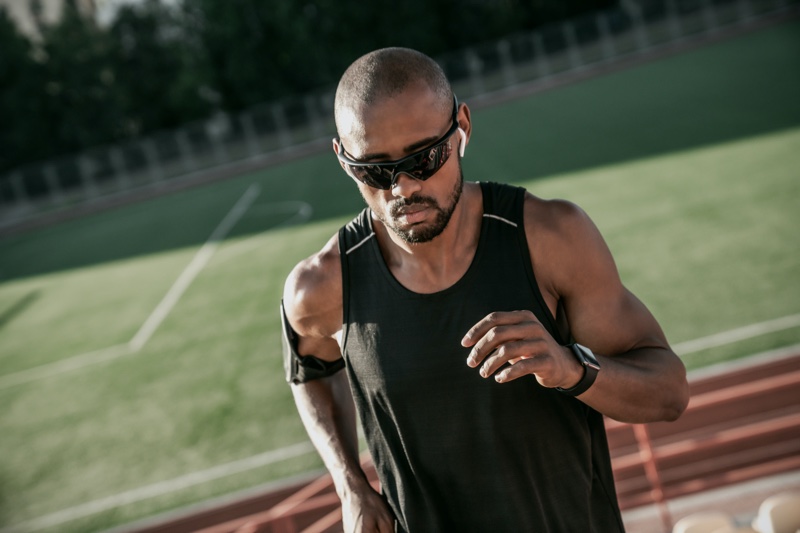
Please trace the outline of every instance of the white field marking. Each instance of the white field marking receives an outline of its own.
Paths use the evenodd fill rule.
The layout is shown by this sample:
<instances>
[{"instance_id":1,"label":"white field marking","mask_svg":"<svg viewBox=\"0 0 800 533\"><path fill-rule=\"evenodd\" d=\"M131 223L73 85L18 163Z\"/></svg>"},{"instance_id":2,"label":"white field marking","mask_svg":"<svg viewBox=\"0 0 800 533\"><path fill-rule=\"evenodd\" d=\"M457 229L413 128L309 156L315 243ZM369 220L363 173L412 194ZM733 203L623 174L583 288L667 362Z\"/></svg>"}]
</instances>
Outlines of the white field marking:
<instances>
[{"instance_id":1,"label":"white field marking","mask_svg":"<svg viewBox=\"0 0 800 533\"><path fill-rule=\"evenodd\" d=\"M0 529L0 533L33 531L59 525L66 522L132 503L182 490L197 485L253 469L307 454L315 450L310 442L302 442L296 444L263 453L243 459L226 463L210 468L110 496L65 509L22 523Z\"/></svg>"},{"instance_id":2,"label":"white field marking","mask_svg":"<svg viewBox=\"0 0 800 533\"><path fill-rule=\"evenodd\" d=\"M684 355L700 351L706 349L720 346L759 336L768 333L789 329L800 326L800 314L795 314L768 321L757 323L708 336L676 344L673 346L673 350L680 355Z\"/></svg>"},{"instance_id":3,"label":"white field marking","mask_svg":"<svg viewBox=\"0 0 800 533\"><path fill-rule=\"evenodd\" d=\"M259 213L267 208L276 206L276 210L269 209L270 214L276 212L293 212L292 216L278 224L269 228L269 231L296 224L300 224L309 220L313 214L313 207L309 203L302 201L288 201L274 204L267 204L258 208L252 208L249 212L249 216L255 213ZM217 266L226 262L242 254L247 253L263 244L259 239L264 233L258 233L242 239L235 243L228 245L215 256L213 266Z\"/></svg>"},{"instance_id":4,"label":"white field marking","mask_svg":"<svg viewBox=\"0 0 800 533\"><path fill-rule=\"evenodd\" d=\"M54 376L113 359L138 352L149 339L174 306L185 291L214 254L219 244L253 202L260 192L260 188L256 183L251 185L223 219L168 291L162 300L133 337L128 343L114 346L70 357L66 359L5 375L0 377L0 390L39 379Z\"/></svg>"},{"instance_id":5,"label":"white field marking","mask_svg":"<svg viewBox=\"0 0 800 533\"><path fill-rule=\"evenodd\" d=\"M69 508L26 522L0 529L0 533L31 531L49 527L116 507L180 490L192 486L242 472L248 469L266 465L312 452L314 448L310 442L303 442L247 458L227 463L154 484L142 487ZM789 319L800 317L798 314L729 331L676 345L676 349L682 346L712 338L733 333L730 343L742 339L740 330L750 329L753 336L778 329L768 329L763 331L764 325L774 324L785 320L789 325L783 329L788 329L797 324ZM769 356L785 356L784 350L767 352L754 357Z\"/></svg>"},{"instance_id":6,"label":"white field marking","mask_svg":"<svg viewBox=\"0 0 800 533\"><path fill-rule=\"evenodd\" d=\"M0 390L13 386L48 377L72 371L83 367L110 360L130 354L131 350L128 344L126 343L82 354L65 359L9 374L0 377Z\"/></svg>"},{"instance_id":7,"label":"white field marking","mask_svg":"<svg viewBox=\"0 0 800 533\"><path fill-rule=\"evenodd\" d=\"M138 352L151 337L196 277L205 266L216 251L221 240L225 238L230 231L260 193L260 187L256 184L251 184L242 196L223 219L189 264L183 271L164 297L134 336L129 342L130 350Z\"/></svg>"},{"instance_id":8,"label":"white field marking","mask_svg":"<svg viewBox=\"0 0 800 533\"><path fill-rule=\"evenodd\" d=\"M294 214L306 211L309 216L313 211L312 206L307 202L299 200L288 200L286 201L262 204L251 208L248 212L248 217L256 217L289 212ZM281 223L282 226L291 222L285 221Z\"/></svg>"}]
</instances>

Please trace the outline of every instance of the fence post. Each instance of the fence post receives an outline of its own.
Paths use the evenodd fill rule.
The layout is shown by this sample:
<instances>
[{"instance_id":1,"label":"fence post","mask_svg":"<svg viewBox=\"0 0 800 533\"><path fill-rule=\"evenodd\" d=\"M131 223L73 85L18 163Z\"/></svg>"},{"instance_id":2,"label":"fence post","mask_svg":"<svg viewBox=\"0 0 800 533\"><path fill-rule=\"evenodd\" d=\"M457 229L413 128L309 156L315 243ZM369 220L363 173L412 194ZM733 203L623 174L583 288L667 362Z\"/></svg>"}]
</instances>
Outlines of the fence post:
<instances>
[{"instance_id":1,"label":"fence post","mask_svg":"<svg viewBox=\"0 0 800 533\"><path fill-rule=\"evenodd\" d=\"M603 12L597 14L596 19L596 23L599 30L604 61L608 61L616 56L616 49L611 34L607 18Z\"/></svg>"},{"instance_id":2,"label":"fence post","mask_svg":"<svg viewBox=\"0 0 800 533\"><path fill-rule=\"evenodd\" d=\"M79 171L84 190L84 195L92 200L98 196L98 191L93 179L92 174L94 165L85 154L82 154L77 157L78 163Z\"/></svg>"},{"instance_id":3,"label":"fence post","mask_svg":"<svg viewBox=\"0 0 800 533\"><path fill-rule=\"evenodd\" d=\"M59 205L63 203L63 192L58 181L58 176L56 171L52 164L46 164L43 168L43 172L46 184L47 183L49 200L52 205Z\"/></svg>"},{"instance_id":4,"label":"fence post","mask_svg":"<svg viewBox=\"0 0 800 533\"><path fill-rule=\"evenodd\" d=\"M648 37L646 32L645 23L641 7L636 3L629 1L623 1L622 6L633 20L634 26L633 30L634 32L637 44L637 50L641 52L647 49L650 45Z\"/></svg>"},{"instance_id":5,"label":"fence post","mask_svg":"<svg viewBox=\"0 0 800 533\"><path fill-rule=\"evenodd\" d=\"M148 169L151 181L154 184L159 184L163 179L164 175L155 145L152 138L143 138L140 142L148 164Z\"/></svg>"},{"instance_id":6,"label":"fence post","mask_svg":"<svg viewBox=\"0 0 800 533\"><path fill-rule=\"evenodd\" d=\"M711 0L703 0L703 15L704 23L706 27L705 29L706 33L717 31L719 26L714 7L710 1Z\"/></svg>"},{"instance_id":7,"label":"fence post","mask_svg":"<svg viewBox=\"0 0 800 533\"><path fill-rule=\"evenodd\" d=\"M670 513L666 503L666 499L657 465L656 459L648 429L645 424L631 424L636 439L646 476L650 484L652 497L657 505L661 519L666 531L671 531L673 525Z\"/></svg>"},{"instance_id":8,"label":"fence post","mask_svg":"<svg viewBox=\"0 0 800 533\"><path fill-rule=\"evenodd\" d=\"M307 118L311 128L313 139L318 139L323 137L323 129L319 115L316 108L314 95L308 94L304 97L304 102Z\"/></svg>"},{"instance_id":9,"label":"fence post","mask_svg":"<svg viewBox=\"0 0 800 533\"><path fill-rule=\"evenodd\" d=\"M230 129L230 117L226 112L218 111L210 119L205 122L204 132L211 144L215 160L217 164L223 164L228 161L228 154L224 142L224 138Z\"/></svg>"},{"instance_id":10,"label":"fence post","mask_svg":"<svg viewBox=\"0 0 800 533\"><path fill-rule=\"evenodd\" d=\"M752 7L750 4L750 0L738 0L737 5L737 9L740 23L747 23L752 16Z\"/></svg>"},{"instance_id":11,"label":"fence post","mask_svg":"<svg viewBox=\"0 0 800 533\"><path fill-rule=\"evenodd\" d=\"M505 86L508 87L515 85L517 82L517 78L513 61L510 51L510 43L504 39L497 43L497 50L501 61L501 65Z\"/></svg>"},{"instance_id":12,"label":"fence post","mask_svg":"<svg viewBox=\"0 0 800 533\"><path fill-rule=\"evenodd\" d=\"M534 46L536 57L537 70L540 78L547 78L550 74L550 67L548 58L544 48L542 36L539 32L533 33Z\"/></svg>"},{"instance_id":13,"label":"fence post","mask_svg":"<svg viewBox=\"0 0 800 533\"><path fill-rule=\"evenodd\" d=\"M109 156L114 173L116 178L118 191L124 191L131 188L130 180L128 176L121 150L116 146L109 149Z\"/></svg>"},{"instance_id":14,"label":"fence post","mask_svg":"<svg viewBox=\"0 0 800 533\"><path fill-rule=\"evenodd\" d=\"M13 193L14 193L15 202L23 206L27 206L30 202L30 200L25 189L23 182L23 176L21 172L18 171L11 174L9 179Z\"/></svg>"},{"instance_id":15,"label":"fence post","mask_svg":"<svg viewBox=\"0 0 800 533\"><path fill-rule=\"evenodd\" d=\"M283 106L279 103L276 103L271 106L271 112L277 128L280 147L284 149L290 147L292 142L291 137L291 133L288 126Z\"/></svg>"},{"instance_id":16,"label":"fence post","mask_svg":"<svg viewBox=\"0 0 800 533\"><path fill-rule=\"evenodd\" d=\"M179 150L183 168L186 173L191 172L197 168L196 160L195 160L186 130L183 127L175 132L176 141Z\"/></svg>"},{"instance_id":17,"label":"fence post","mask_svg":"<svg viewBox=\"0 0 800 533\"><path fill-rule=\"evenodd\" d=\"M248 153L250 157L255 157L259 155L261 151L259 147L259 142L251 112L243 112L238 116L245 136Z\"/></svg>"},{"instance_id":18,"label":"fence post","mask_svg":"<svg viewBox=\"0 0 800 533\"><path fill-rule=\"evenodd\" d=\"M676 41L683 37L683 30L680 18L680 14L675 0L667 0L667 9L669 20L670 32L671 32L673 41Z\"/></svg>"},{"instance_id":19,"label":"fence post","mask_svg":"<svg viewBox=\"0 0 800 533\"><path fill-rule=\"evenodd\" d=\"M466 59L467 67L469 71L470 81L472 88L472 95L473 97L481 95L485 93L485 89L483 84L483 80L481 75L482 71L482 62L472 49L468 49L464 51Z\"/></svg>"},{"instance_id":20,"label":"fence post","mask_svg":"<svg viewBox=\"0 0 800 533\"><path fill-rule=\"evenodd\" d=\"M568 48L568 53L570 60L571 69L580 69L583 65L583 60L579 49L575 32L574 25L568 21L562 24L562 31L566 40Z\"/></svg>"}]
</instances>

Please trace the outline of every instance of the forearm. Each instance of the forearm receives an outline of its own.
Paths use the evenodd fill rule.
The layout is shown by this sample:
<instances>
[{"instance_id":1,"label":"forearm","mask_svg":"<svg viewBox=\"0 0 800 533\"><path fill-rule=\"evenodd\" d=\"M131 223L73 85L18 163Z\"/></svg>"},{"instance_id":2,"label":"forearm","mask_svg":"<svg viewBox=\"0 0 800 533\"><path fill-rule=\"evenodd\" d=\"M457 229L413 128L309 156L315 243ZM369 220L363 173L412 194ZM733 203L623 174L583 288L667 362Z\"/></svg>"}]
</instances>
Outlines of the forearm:
<instances>
[{"instance_id":1,"label":"forearm","mask_svg":"<svg viewBox=\"0 0 800 533\"><path fill-rule=\"evenodd\" d=\"M329 377L310 381L305 383L292 385L292 389L299 414L314 445L331 475L338 494L343 500L352 491L364 488L367 481L359 463L355 410L345 371L341 371Z\"/></svg>"},{"instance_id":2,"label":"forearm","mask_svg":"<svg viewBox=\"0 0 800 533\"><path fill-rule=\"evenodd\" d=\"M685 369L679 358L672 352L663 348L639 348L623 354L607 357L596 354L601 365L601 369L594 384L584 393L580 395L579 399L610 418L623 422L640 423L677 419L687 406L689 393Z\"/></svg>"}]
</instances>

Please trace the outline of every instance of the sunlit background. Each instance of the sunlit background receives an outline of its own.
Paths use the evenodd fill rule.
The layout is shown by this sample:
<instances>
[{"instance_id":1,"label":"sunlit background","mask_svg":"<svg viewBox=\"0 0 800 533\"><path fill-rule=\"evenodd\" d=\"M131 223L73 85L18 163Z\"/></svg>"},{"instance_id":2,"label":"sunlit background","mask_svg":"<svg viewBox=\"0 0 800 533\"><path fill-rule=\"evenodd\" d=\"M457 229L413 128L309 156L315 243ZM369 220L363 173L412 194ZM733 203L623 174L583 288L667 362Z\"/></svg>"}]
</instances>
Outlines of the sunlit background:
<instances>
[{"instance_id":1,"label":"sunlit background","mask_svg":"<svg viewBox=\"0 0 800 533\"><path fill-rule=\"evenodd\" d=\"M460 98L473 109L474 133L463 164L466 179L520 183L539 196L569 198L589 212L610 244L624 281L653 311L692 374L694 402L680 423L637 427L608 423L617 488L628 532L681 531L679 520L699 511L723 512L731 531L768 531L765 502L772 495L800 489L800 328L800 5L797 1L763 0L490 1L486 0L392 2L212 0L180 1L0 0L0 531L91 531L194 530L173 520L238 502L255 501L242 515L273 510L278 487L292 492L321 473L322 465L307 439L283 376L277 309L285 277L296 262L313 253L364 204L331 152L333 89L344 68L361 54L390 44L417 48L440 61ZM334 521L337 503L329 498L306 505ZM314 521L288 513L283 528ZM280 516L261 517L263 531L272 531Z\"/></svg>"}]
</instances>

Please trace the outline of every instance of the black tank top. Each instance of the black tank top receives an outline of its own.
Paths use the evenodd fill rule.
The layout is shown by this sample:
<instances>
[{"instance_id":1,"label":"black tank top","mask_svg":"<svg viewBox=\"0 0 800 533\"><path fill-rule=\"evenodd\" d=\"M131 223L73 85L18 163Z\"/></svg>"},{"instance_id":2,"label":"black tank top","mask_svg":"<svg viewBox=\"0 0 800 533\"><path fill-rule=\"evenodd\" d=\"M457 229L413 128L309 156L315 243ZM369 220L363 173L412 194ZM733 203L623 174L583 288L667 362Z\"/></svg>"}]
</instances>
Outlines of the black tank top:
<instances>
[{"instance_id":1,"label":"black tank top","mask_svg":"<svg viewBox=\"0 0 800 533\"><path fill-rule=\"evenodd\" d=\"M536 285L523 225L524 188L481 182L484 210L479 243L472 262L465 275L450 288L431 294L419 294L406 289L392 276L381 254L367 208L338 233L343 275L343 355L363 430L380 479L383 492L398 521L396 530L412 532L615 532L624 530L617 504L602 416L576 399L539 385L532 375L504 384L480 377L478 370L466 366L468 351L459 342L469 328L490 312L531 309L557 341L566 344Z\"/></svg>"}]
</instances>

